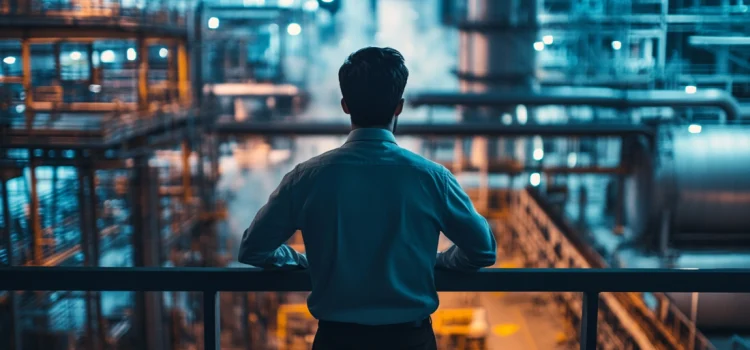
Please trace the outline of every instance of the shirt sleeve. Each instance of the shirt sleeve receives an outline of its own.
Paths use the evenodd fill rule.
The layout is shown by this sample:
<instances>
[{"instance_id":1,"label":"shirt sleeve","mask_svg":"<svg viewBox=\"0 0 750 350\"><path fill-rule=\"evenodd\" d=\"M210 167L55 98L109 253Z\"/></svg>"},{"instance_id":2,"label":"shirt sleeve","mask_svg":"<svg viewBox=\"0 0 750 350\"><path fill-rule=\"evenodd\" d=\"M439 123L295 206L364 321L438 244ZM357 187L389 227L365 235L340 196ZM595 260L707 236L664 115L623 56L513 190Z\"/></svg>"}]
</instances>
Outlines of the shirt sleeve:
<instances>
[{"instance_id":1,"label":"shirt sleeve","mask_svg":"<svg viewBox=\"0 0 750 350\"><path fill-rule=\"evenodd\" d=\"M268 269L299 268L308 268L306 256L297 252L290 247L284 244L295 232L298 228L293 203L293 182L295 170L285 175L279 186L270 196L267 203L259 210L249 228L245 231L240 245L238 261L247 264Z\"/></svg>"},{"instance_id":2,"label":"shirt sleeve","mask_svg":"<svg viewBox=\"0 0 750 350\"><path fill-rule=\"evenodd\" d=\"M437 253L436 267L446 269L466 271L474 271L494 264L496 259L496 241L487 220L476 211L470 199L450 172L446 170L443 177L445 202L441 219L442 231L454 244L447 251Z\"/></svg>"}]
</instances>

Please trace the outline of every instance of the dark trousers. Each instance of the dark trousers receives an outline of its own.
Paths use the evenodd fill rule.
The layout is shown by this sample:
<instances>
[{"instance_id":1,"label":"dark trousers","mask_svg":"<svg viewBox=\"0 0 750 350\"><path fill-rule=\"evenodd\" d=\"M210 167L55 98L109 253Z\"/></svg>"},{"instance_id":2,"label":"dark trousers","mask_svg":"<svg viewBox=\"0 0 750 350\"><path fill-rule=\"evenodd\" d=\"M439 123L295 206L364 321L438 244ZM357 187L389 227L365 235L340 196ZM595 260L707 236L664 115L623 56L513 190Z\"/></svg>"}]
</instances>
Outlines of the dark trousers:
<instances>
[{"instance_id":1,"label":"dark trousers","mask_svg":"<svg viewBox=\"0 0 750 350\"><path fill-rule=\"evenodd\" d=\"M372 326L347 323L320 321L313 345L313 350L437 350L435 335L432 328L431 320L428 318L422 321L401 324Z\"/></svg>"}]
</instances>

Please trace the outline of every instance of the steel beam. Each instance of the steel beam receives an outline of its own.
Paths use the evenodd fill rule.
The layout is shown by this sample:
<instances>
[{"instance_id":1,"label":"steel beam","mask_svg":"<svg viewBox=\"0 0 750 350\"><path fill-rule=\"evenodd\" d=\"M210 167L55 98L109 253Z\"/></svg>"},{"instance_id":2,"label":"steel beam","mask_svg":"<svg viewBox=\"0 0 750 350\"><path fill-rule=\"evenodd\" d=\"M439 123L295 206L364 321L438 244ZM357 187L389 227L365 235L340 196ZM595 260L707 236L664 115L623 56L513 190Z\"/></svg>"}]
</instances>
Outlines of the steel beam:
<instances>
[{"instance_id":1,"label":"steel beam","mask_svg":"<svg viewBox=\"0 0 750 350\"><path fill-rule=\"evenodd\" d=\"M732 95L723 90L709 89L702 89L694 93L687 93L683 91L653 90L628 90L551 88L539 93L472 93L450 92L428 92L411 95L408 99L409 103L414 106L452 106L482 107L515 106L519 105L534 106L563 105L568 106L592 106L608 108L623 109L645 107L715 107L724 111L728 120L736 120L741 118L741 111L738 103Z\"/></svg>"},{"instance_id":2,"label":"steel beam","mask_svg":"<svg viewBox=\"0 0 750 350\"><path fill-rule=\"evenodd\" d=\"M149 57L147 40L143 37L139 37L137 40L137 58L138 76L137 80L138 92L138 111L147 111L149 107L148 75L149 67L148 61Z\"/></svg>"},{"instance_id":3,"label":"steel beam","mask_svg":"<svg viewBox=\"0 0 750 350\"><path fill-rule=\"evenodd\" d=\"M483 122L471 122L473 123L449 124L399 124L398 135L402 136L439 137L480 136L531 136L535 135L546 136L618 136L637 135L654 136L654 129L645 125L622 124L602 124L598 123L586 124L543 125L504 125L499 123ZM262 123L226 122L213 125L213 131L222 136L241 136L245 135L260 136L346 136L351 130L351 125L340 123L282 123L278 122Z\"/></svg>"},{"instance_id":4,"label":"steel beam","mask_svg":"<svg viewBox=\"0 0 750 350\"><path fill-rule=\"evenodd\" d=\"M34 114L32 106L33 104L33 92L31 84L31 59L30 42L28 38L24 38L21 42L21 54L23 77L24 101L26 108L25 110L26 124L27 129L31 129L33 122Z\"/></svg>"},{"instance_id":5,"label":"steel beam","mask_svg":"<svg viewBox=\"0 0 750 350\"><path fill-rule=\"evenodd\" d=\"M192 197L191 172L190 161L190 157L191 151L189 145L187 141L183 141L182 146L182 150L181 154L182 158L182 178L183 196L184 204L188 204Z\"/></svg>"},{"instance_id":6,"label":"steel beam","mask_svg":"<svg viewBox=\"0 0 750 350\"><path fill-rule=\"evenodd\" d=\"M182 105L189 106L192 98L190 91L189 70L190 70L189 61L189 56L187 50L185 41L180 41L177 45L177 58L178 80L178 84L179 98Z\"/></svg>"},{"instance_id":7,"label":"steel beam","mask_svg":"<svg viewBox=\"0 0 750 350\"><path fill-rule=\"evenodd\" d=\"M30 197L30 217L32 233L32 253L34 265L42 265L43 260L42 235L41 225L39 212L40 210L37 187L36 166L35 162L32 157L29 169L30 173L30 189L29 193Z\"/></svg>"},{"instance_id":8,"label":"steel beam","mask_svg":"<svg viewBox=\"0 0 750 350\"><path fill-rule=\"evenodd\" d=\"M135 266L161 267L161 238L158 222L159 211L158 190L158 174L149 166L147 157L134 158L132 178L129 188L133 189L130 193L131 220L134 230L133 241ZM161 293L136 293L136 324L134 328L138 330L142 343L140 348L149 349L159 349L164 347L163 324L161 320L162 298Z\"/></svg>"},{"instance_id":9,"label":"steel beam","mask_svg":"<svg viewBox=\"0 0 750 350\"><path fill-rule=\"evenodd\" d=\"M8 260L8 265L10 266L14 265L14 248L12 240L12 231L11 227L12 219L10 209L7 179L3 177L0 177L0 192L2 203L2 211L4 227L3 228L3 239L6 246L6 252Z\"/></svg>"}]
</instances>

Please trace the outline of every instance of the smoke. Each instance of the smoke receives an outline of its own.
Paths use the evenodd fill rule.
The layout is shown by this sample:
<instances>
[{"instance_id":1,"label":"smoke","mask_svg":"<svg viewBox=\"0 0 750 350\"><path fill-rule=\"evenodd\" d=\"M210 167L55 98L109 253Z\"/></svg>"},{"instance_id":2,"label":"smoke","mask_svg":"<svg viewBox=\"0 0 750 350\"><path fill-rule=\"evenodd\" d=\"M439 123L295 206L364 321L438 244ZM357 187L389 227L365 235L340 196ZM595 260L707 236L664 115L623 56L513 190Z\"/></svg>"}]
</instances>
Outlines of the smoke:
<instances>
[{"instance_id":1,"label":"smoke","mask_svg":"<svg viewBox=\"0 0 750 350\"><path fill-rule=\"evenodd\" d=\"M299 117L299 121L336 122L348 122L348 116L340 110L340 93L337 76L338 69L348 55L361 48L369 46L388 46L397 49L404 55L410 74L406 94L425 89L458 89L457 79L451 73L457 62L458 43L455 29L440 27L437 11L439 7L437 0L380 0L378 6L378 17L376 23L369 6L369 1L359 0L342 0L342 8L333 20L337 23L337 40L320 46L310 58L308 89L311 96L311 104L306 113ZM262 169L254 169L245 175L237 169L225 168L220 187L238 194L229 206L228 226L234 236L239 237L250 222L249 218L255 215L282 178L294 165L341 145L345 139L341 137L307 137L296 139L294 151L289 162ZM399 119L400 123L423 122L427 120L427 111L423 109L412 109L407 107ZM411 138L400 140L402 146L415 151L420 149L421 141ZM454 119L456 115L449 111L448 118Z\"/></svg>"},{"instance_id":2,"label":"smoke","mask_svg":"<svg viewBox=\"0 0 750 350\"><path fill-rule=\"evenodd\" d=\"M337 77L338 69L348 55L361 48L369 46L390 47L397 49L404 55L410 74L405 94L426 89L458 89L458 81L451 71L457 64L458 42L456 29L440 26L438 12L439 5L437 0L379 0L377 22L373 18L368 1L360 0L342 1L342 8L335 19L338 25L339 39L334 43L321 46L314 58L315 74L311 74L310 89L312 104L304 120L345 121L349 119L340 111L339 102L341 97ZM407 107L401 122L426 121L427 113L426 109L414 110Z\"/></svg>"}]
</instances>

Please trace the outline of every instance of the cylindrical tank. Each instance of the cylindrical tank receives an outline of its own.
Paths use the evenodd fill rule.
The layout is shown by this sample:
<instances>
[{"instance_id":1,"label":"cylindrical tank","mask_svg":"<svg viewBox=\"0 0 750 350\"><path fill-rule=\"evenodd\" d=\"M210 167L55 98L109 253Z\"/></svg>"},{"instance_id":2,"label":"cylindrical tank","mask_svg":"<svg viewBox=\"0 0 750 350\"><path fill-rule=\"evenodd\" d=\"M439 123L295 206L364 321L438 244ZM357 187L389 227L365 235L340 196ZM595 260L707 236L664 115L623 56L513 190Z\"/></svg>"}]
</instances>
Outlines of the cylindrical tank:
<instances>
[{"instance_id":1,"label":"cylindrical tank","mask_svg":"<svg viewBox=\"0 0 750 350\"><path fill-rule=\"evenodd\" d=\"M691 133L687 127L677 128L673 131L674 170L672 174L677 196L673 213L673 233L750 233L750 128L731 126L703 126L698 133ZM693 132L700 130L694 125Z\"/></svg>"},{"instance_id":2,"label":"cylindrical tank","mask_svg":"<svg viewBox=\"0 0 750 350\"><path fill-rule=\"evenodd\" d=\"M636 169L627 181L626 206L628 221L637 239L659 235L662 230L663 217L667 215L669 241L686 238L690 235L700 234L701 240L721 240L729 234L735 235L746 233L750 236L750 127L734 125L711 125L699 127L693 126L671 126L661 132L658 141L658 152L655 158L642 143L633 146L639 149L634 152L633 164Z\"/></svg>"},{"instance_id":3,"label":"cylindrical tank","mask_svg":"<svg viewBox=\"0 0 750 350\"><path fill-rule=\"evenodd\" d=\"M467 0L466 5L466 15L459 32L459 50L458 75L461 92L476 93L512 91L516 92L530 89L535 86L536 52L533 45L538 39L538 0L510 1L486 0ZM515 119L525 124L527 117L526 108L467 108L459 107L460 118L465 121L488 120ZM481 145L483 151L472 153L484 159L495 158L513 154L514 145L507 140L497 140L491 139ZM468 151L469 145L458 140L457 148L464 152ZM473 164L482 168L481 164Z\"/></svg>"},{"instance_id":4,"label":"cylindrical tank","mask_svg":"<svg viewBox=\"0 0 750 350\"><path fill-rule=\"evenodd\" d=\"M459 65L458 69L462 92L484 92L522 88L529 88L532 84L536 67L534 43L537 39L537 0L519 1L468 0L465 25L459 34Z\"/></svg>"}]
</instances>

